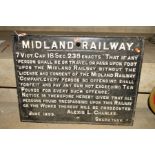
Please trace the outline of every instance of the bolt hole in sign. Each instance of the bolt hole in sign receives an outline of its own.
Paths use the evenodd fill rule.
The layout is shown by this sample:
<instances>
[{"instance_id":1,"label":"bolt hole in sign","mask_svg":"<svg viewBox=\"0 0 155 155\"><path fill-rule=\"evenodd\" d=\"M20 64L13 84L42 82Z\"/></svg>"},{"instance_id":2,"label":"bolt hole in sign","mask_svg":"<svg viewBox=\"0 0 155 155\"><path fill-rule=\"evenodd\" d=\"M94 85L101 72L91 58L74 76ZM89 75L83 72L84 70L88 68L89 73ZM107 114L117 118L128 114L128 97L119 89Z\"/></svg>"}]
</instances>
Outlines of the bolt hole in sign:
<instances>
[{"instance_id":1,"label":"bolt hole in sign","mask_svg":"<svg viewBox=\"0 0 155 155\"><path fill-rule=\"evenodd\" d=\"M154 87L150 95L149 100L149 107L151 111L155 114L155 87Z\"/></svg>"}]
</instances>

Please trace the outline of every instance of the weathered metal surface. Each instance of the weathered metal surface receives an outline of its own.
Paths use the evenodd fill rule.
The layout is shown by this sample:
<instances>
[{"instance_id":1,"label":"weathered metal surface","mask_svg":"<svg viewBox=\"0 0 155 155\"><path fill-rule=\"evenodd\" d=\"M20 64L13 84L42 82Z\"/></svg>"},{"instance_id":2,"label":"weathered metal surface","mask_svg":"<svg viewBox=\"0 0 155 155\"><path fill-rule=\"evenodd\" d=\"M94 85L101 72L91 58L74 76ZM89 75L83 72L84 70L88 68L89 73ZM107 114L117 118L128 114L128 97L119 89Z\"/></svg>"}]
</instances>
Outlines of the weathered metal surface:
<instances>
[{"instance_id":1,"label":"weathered metal surface","mask_svg":"<svg viewBox=\"0 0 155 155\"><path fill-rule=\"evenodd\" d=\"M22 121L43 122L55 122L76 123L80 123L128 125L132 125L136 102L143 54L143 39L138 37L103 37L71 36L53 36L31 35L20 37L14 36L14 58L17 83L17 88L20 112L21 119Z\"/></svg>"}]
</instances>

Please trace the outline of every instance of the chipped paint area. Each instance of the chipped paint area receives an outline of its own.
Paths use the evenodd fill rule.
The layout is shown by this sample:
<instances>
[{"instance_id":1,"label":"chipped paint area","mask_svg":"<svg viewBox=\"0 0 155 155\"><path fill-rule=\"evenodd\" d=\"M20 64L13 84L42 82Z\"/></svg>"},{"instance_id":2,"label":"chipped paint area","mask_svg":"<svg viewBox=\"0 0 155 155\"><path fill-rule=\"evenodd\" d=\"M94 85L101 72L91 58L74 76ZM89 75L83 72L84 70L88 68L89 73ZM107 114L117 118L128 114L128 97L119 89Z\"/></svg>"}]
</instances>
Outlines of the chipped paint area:
<instances>
[{"instance_id":1,"label":"chipped paint area","mask_svg":"<svg viewBox=\"0 0 155 155\"><path fill-rule=\"evenodd\" d=\"M2 44L7 40L0 40L0 47L1 45Z\"/></svg>"}]
</instances>

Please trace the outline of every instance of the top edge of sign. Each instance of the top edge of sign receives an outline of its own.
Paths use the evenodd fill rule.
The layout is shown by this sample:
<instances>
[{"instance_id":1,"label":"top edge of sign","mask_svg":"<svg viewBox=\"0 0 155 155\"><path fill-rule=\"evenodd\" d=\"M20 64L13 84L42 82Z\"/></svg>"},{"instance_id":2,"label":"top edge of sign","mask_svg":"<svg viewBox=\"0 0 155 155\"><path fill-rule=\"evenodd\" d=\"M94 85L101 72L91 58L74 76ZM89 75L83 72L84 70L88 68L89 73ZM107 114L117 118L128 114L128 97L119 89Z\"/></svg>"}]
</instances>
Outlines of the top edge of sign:
<instances>
[{"instance_id":1,"label":"top edge of sign","mask_svg":"<svg viewBox=\"0 0 155 155\"><path fill-rule=\"evenodd\" d=\"M16 36L24 37L25 36L31 37L32 36L41 37L45 36L45 37L49 36L47 37L87 37L91 38L89 37L98 38L134 38L145 39L145 37L141 36L128 36L116 35L110 36L112 35L103 35L93 34L95 35L90 34L86 35L87 34L77 34L79 35L75 34L76 35L72 34L32 34L21 33L17 34L13 34L11 35L15 37Z\"/></svg>"}]
</instances>

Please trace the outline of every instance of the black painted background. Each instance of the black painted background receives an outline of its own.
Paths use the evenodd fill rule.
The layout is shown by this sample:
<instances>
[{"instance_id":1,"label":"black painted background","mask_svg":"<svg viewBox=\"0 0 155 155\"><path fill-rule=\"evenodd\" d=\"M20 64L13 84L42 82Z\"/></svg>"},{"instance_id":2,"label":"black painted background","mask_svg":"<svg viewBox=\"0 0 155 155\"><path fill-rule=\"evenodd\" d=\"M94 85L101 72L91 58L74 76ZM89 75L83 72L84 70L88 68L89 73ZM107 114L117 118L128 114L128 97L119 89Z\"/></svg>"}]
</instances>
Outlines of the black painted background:
<instances>
[{"instance_id":1,"label":"black painted background","mask_svg":"<svg viewBox=\"0 0 155 155\"><path fill-rule=\"evenodd\" d=\"M14 56L15 67L17 86L18 99L19 103L19 108L21 121L41 122L45 122L66 123L80 123L101 124L108 124L119 125L117 124L126 125L132 125L133 123L133 117L135 112L135 108L139 83L141 67L143 55L143 38L135 37L107 37L81 36L56 36L34 35L26 35L28 36L20 37L14 36L14 48L13 52ZM37 52L40 53L47 53L47 51L43 49L22 49L21 46L21 41L24 40L33 40L33 41L37 40L50 42L54 40L57 41L61 40L66 41L73 41L78 37L80 40L80 42L85 41L91 42L92 41L96 42L96 43L100 41L103 42L117 41L118 42L134 42L134 47L136 48L137 47L141 49L141 53L138 54L139 55L137 62L138 63L136 67L137 67L136 77L134 80L134 86L135 84L134 90L111 90L109 96L114 95L126 96L130 96L133 98L132 111L128 112L124 111L119 111L119 115L117 116L100 116L104 118L119 118L123 119L123 122L119 123L115 122L96 122L95 119L95 115L93 114L87 115L89 114L81 115L67 115L66 113L66 109L57 109L59 108L53 109L39 109L40 112L53 112L57 115L55 117L29 116L28 115L29 111L34 111L37 109L33 108L24 108L22 105L24 104L22 100L23 100L21 93L21 89L19 77L18 72L18 66L21 64L18 64L16 60L20 58L16 58L16 52L29 53ZM125 55L129 56L130 55L137 55L137 54L136 52L132 51L112 51L108 50L110 51L103 51L104 55L106 53L113 55ZM75 45L73 50L59 51L57 52L61 53L74 52L74 50L79 50L80 52L80 50L86 54L90 54L91 52L94 54L101 54L99 53L98 53L94 50L89 51L85 50L85 51L81 50L81 47L77 47L75 41ZM92 108L90 111L93 112ZM52 51L55 52L57 51ZM77 51L75 52L78 53ZM121 61L123 60L118 60ZM78 76L80 79L79 75Z\"/></svg>"}]
</instances>

